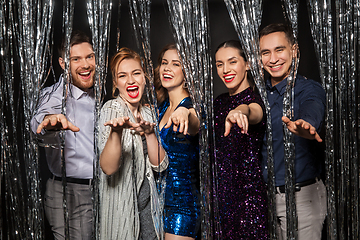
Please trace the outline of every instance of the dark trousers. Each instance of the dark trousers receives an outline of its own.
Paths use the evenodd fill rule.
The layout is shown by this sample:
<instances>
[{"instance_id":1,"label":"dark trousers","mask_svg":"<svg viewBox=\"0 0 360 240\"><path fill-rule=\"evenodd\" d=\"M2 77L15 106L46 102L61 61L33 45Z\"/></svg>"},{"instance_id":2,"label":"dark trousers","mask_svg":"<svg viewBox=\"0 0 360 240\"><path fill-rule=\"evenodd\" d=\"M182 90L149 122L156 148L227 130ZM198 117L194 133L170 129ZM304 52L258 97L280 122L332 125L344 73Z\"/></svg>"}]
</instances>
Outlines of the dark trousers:
<instances>
[{"instance_id":1,"label":"dark trousers","mask_svg":"<svg viewBox=\"0 0 360 240\"><path fill-rule=\"evenodd\" d=\"M91 239L93 227L93 215L92 210L93 206L91 185L87 185L72 183L67 183L67 209L69 217L69 235L70 239L83 240ZM64 209L63 206L63 195L62 182L50 178L47 182L45 197L45 212L53 233L54 235L54 239L65 239Z\"/></svg>"}]
</instances>

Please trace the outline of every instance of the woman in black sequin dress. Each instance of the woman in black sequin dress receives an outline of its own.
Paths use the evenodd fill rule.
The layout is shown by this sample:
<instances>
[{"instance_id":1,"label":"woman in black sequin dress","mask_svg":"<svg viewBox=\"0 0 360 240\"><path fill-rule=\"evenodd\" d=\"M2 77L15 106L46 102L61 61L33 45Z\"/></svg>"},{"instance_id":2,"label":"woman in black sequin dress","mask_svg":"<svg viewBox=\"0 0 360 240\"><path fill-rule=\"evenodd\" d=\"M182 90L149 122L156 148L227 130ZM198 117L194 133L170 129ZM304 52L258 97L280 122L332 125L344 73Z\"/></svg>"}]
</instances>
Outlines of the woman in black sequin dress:
<instances>
[{"instance_id":1,"label":"woman in black sequin dress","mask_svg":"<svg viewBox=\"0 0 360 240\"><path fill-rule=\"evenodd\" d=\"M216 198L218 202L220 222L220 239L268 239L267 224L267 200L266 187L262 175L260 159L260 151L265 130L265 122L264 105L259 95L253 89L247 75L249 64L245 59L245 55L239 41L227 41L219 46L215 54L217 73L230 92L219 95L214 102L216 166L217 176Z\"/></svg>"}]
</instances>

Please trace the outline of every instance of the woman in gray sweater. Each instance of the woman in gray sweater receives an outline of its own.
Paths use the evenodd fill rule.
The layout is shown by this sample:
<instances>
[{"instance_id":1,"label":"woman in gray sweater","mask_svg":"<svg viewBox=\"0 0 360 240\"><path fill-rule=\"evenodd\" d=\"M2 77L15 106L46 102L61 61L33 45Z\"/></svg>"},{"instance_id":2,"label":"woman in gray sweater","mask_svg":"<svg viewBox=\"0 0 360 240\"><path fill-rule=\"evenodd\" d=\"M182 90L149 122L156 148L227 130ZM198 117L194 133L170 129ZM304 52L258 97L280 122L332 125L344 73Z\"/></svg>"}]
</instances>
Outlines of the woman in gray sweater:
<instances>
[{"instance_id":1,"label":"woman in gray sweater","mask_svg":"<svg viewBox=\"0 0 360 240\"><path fill-rule=\"evenodd\" d=\"M116 98L105 103L101 111L99 125L99 137L100 165L104 173L100 177L100 233L101 239L162 239L161 216L162 211L152 171L162 171L166 169L168 164L166 153L160 145L154 132L155 119L149 107L142 105L141 101L145 86L145 73L141 65L141 58L135 51L123 47L113 58L110 65L113 77L113 94Z\"/></svg>"}]
</instances>

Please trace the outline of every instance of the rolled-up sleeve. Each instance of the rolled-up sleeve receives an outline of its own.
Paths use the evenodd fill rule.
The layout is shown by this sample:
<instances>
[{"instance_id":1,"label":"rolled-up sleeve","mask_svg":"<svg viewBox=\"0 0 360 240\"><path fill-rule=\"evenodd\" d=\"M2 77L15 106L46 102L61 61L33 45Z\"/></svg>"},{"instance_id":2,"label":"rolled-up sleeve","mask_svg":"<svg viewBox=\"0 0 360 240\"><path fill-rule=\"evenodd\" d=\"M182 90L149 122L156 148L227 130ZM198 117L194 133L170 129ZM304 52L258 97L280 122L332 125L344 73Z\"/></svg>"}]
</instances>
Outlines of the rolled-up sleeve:
<instances>
[{"instance_id":1,"label":"rolled-up sleeve","mask_svg":"<svg viewBox=\"0 0 360 240\"><path fill-rule=\"evenodd\" d=\"M304 90L303 95L300 102L299 111L299 118L304 120L310 123L319 132L324 120L326 104L326 100L325 91L319 83L313 82L313 84L309 84Z\"/></svg>"},{"instance_id":2,"label":"rolled-up sleeve","mask_svg":"<svg viewBox=\"0 0 360 240\"><path fill-rule=\"evenodd\" d=\"M35 112L32 118L30 123L32 131L36 133L37 128L39 125L43 120L46 115L53 114L60 114L61 112L62 98L62 80L51 86L43 89L40 96ZM44 132L41 133L44 134Z\"/></svg>"}]
</instances>

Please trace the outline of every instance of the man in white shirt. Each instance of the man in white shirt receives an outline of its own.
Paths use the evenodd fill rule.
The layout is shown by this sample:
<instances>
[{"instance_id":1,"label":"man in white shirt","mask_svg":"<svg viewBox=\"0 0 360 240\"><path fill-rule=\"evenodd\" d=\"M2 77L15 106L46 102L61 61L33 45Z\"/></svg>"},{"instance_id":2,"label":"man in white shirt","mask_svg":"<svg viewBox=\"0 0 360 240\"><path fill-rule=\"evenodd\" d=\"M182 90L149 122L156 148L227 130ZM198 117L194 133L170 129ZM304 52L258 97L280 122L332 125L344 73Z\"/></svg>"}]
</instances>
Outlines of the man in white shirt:
<instances>
[{"instance_id":1,"label":"man in white shirt","mask_svg":"<svg viewBox=\"0 0 360 240\"><path fill-rule=\"evenodd\" d=\"M67 208L69 215L69 229L70 239L91 239L93 226L92 217L93 217L92 208L93 208L91 182L93 175L94 145L94 110L95 104L93 87L95 71L95 56L90 37L79 31L73 31L70 41L70 68L71 75L66 96L66 116L61 113L64 83L65 79L61 76L59 81L53 85L42 90L38 105L31 123L32 131L38 134L39 139L43 139L45 147L46 157L50 171L54 175L47 181L45 197L45 212L52 229L55 239L65 239L65 233L62 180L60 145L59 130L65 130L65 146L64 151L66 170L67 194ZM63 43L59 50L60 54L59 61L60 66L65 69L64 55L65 47Z\"/></svg>"}]
</instances>

